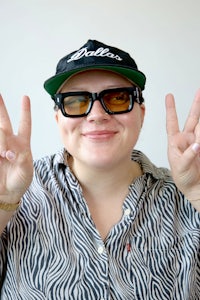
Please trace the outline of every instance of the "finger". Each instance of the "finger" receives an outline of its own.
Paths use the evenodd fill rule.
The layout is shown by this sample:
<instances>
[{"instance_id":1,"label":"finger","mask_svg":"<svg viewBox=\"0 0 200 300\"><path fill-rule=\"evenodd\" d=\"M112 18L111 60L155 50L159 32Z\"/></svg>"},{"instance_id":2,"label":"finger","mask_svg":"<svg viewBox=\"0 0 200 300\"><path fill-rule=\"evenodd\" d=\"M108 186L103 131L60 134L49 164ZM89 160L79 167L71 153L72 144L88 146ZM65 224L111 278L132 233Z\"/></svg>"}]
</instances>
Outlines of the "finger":
<instances>
[{"instance_id":1,"label":"finger","mask_svg":"<svg viewBox=\"0 0 200 300\"><path fill-rule=\"evenodd\" d=\"M165 102L166 106L166 127L168 136L172 136L179 132L179 127L177 114L176 110L174 96L171 94L169 94L167 95L166 96Z\"/></svg>"},{"instance_id":2,"label":"finger","mask_svg":"<svg viewBox=\"0 0 200 300\"><path fill-rule=\"evenodd\" d=\"M192 146L192 149L195 154L200 153L200 124L199 121L195 128L195 142Z\"/></svg>"},{"instance_id":3,"label":"finger","mask_svg":"<svg viewBox=\"0 0 200 300\"><path fill-rule=\"evenodd\" d=\"M199 161L200 145L199 143L195 143L190 146L190 147L186 149L182 158L182 163L180 164L182 168L187 170L188 169L189 169L191 165L195 158L196 160L197 156Z\"/></svg>"},{"instance_id":4,"label":"finger","mask_svg":"<svg viewBox=\"0 0 200 300\"><path fill-rule=\"evenodd\" d=\"M195 129L195 142L189 147L184 151L183 158L183 167L188 168L190 167L193 160L194 160L197 156L199 160L200 148L200 123L198 123Z\"/></svg>"},{"instance_id":5,"label":"finger","mask_svg":"<svg viewBox=\"0 0 200 300\"><path fill-rule=\"evenodd\" d=\"M22 99L21 117L20 120L18 132L18 135L23 137L29 141L30 141L31 133L31 111L30 100L28 96L24 96Z\"/></svg>"},{"instance_id":6,"label":"finger","mask_svg":"<svg viewBox=\"0 0 200 300\"><path fill-rule=\"evenodd\" d=\"M200 88L196 93L195 97L193 102L187 119L184 127L184 131L189 132L193 132L195 128L195 127L199 121L200 115Z\"/></svg>"},{"instance_id":7,"label":"finger","mask_svg":"<svg viewBox=\"0 0 200 300\"><path fill-rule=\"evenodd\" d=\"M5 104L1 95L0 96L0 128L1 128L6 132L4 133L11 134L12 134L12 126L10 120Z\"/></svg>"}]
</instances>

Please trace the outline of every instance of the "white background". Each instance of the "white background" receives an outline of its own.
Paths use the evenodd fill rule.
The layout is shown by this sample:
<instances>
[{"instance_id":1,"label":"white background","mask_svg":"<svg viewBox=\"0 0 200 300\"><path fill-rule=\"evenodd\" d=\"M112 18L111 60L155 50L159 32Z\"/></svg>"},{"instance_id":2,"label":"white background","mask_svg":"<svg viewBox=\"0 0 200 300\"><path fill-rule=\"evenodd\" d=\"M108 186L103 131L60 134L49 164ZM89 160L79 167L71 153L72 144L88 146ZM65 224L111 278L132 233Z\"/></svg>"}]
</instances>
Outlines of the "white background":
<instances>
[{"instance_id":1,"label":"white background","mask_svg":"<svg viewBox=\"0 0 200 300\"><path fill-rule=\"evenodd\" d=\"M0 91L4 98L12 120L14 130L17 131L20 113L21 98L24 93L31 97L33 121L32 142L33 157L36 158L53 153L60 148L61 144L53 113L53 102L43 88L43 82L55 73L55 68L59 59L70 52L80 48L89 39L96 39L108 44L121 48L130 53L138 65L140 70L146 74L147 78L146 90L144 94L147 111L145 123L138 143L137 148L145 152L157 166L168 166L167 155L167 143L165 127L165 95L170 92L174 93L181 127L183 126L196 91L200 86L200 0L109 0L28 0L0 0Z\"/></svg>"}]
</instances>

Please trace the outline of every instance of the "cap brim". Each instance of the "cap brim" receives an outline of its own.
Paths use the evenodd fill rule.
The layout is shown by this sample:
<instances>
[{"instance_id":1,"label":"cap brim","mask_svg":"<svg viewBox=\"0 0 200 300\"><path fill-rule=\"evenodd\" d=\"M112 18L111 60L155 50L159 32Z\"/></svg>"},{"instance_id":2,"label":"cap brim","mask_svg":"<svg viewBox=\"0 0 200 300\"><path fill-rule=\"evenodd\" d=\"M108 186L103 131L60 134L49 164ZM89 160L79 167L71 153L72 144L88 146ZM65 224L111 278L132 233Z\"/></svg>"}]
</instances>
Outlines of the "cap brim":
<instances>
[{"instance_id":1,"label":"cap brim","mask_svg":"<svg viewBox=\"0 0 200 300\"><path fill-rule=\"evenodd\" d=\"M103 69L112 71L118 73L123 76L127 77L130 80L136 84L143 90L145 85L146 78L144 74L140 71L135 69L130 68L126 68L118 66L119 67L104 65L106 66L100 65L102 66L94 65L96 66L91 66L74 69L71 71L65 72L54 76L50 78L44 82L44 87L47 92L52 96L54 96L58 90L61 85L70 77L75 74L79 72L94 69Z\"/></svg>"}]
</instances>

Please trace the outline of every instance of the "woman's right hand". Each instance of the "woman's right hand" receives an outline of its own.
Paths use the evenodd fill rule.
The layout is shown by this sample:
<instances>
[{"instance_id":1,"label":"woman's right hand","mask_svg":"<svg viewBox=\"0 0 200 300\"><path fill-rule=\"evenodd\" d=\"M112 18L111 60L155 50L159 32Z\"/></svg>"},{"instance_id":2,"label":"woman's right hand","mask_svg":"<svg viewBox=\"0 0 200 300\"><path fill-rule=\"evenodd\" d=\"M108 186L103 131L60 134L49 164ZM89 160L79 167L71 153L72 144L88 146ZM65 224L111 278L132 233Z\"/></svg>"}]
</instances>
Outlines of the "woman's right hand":
<instances>
[{"instance_id":1,"label":"woman's right hand","mask_svg":"<svg viewBox=\"0 0 200 300\"><path fill-rule=\"evenodd\" d=\"M24 96L22 100L21 116L17 135L14 134L8 113L5 104L1 95L0 96L0 202L4 202L12 204L19 202L21 198L29 186L32 180L33 172L33 162L31 150L30 146L31 130L31 119L30 100L28 96Z\"/></svg>"}]
</instances>

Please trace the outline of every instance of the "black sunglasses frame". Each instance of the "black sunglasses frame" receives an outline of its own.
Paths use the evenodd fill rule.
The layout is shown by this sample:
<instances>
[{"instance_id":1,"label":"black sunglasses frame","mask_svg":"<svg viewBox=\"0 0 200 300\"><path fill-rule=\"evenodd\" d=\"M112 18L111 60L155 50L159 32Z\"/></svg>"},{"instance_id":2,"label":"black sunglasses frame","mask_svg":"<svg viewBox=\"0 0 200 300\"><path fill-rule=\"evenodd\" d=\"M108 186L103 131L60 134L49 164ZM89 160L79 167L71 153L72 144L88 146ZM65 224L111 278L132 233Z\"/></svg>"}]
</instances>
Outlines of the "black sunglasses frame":
<instances>
[{"instance_id":1,"label":"black sunglasses frame","mask_svg":"<svg viewBox=\"0 0 200 300\"><path fill-rule=\"evenodd\" d=\"M66 117L74 118L87 116L90 112L92 108L94 101L100 101L101 104L106 113L110 115L119 114L130 112L133 108L134 104L134 102L138 102L136 103L141 104L144 102L140 89L138 87L134 86L135 87L126 87L110 89L102 90L101 92L97 93L91 93L87 91L77 91L73 92L59 93L55 94L52 98L59 109L61 109L62 114ZM122 91L128 92L130 97L130 102L129 106L127 110L114 112L109 110L106 106L102 97L106 94L110 92L124 92ZM66 113L64 107L64 98L68 96L75 96L78 95L85 95L89 97L90 101L87 109L85 113L76 115L71 115Z\"/></svg>"}]
</instances>

